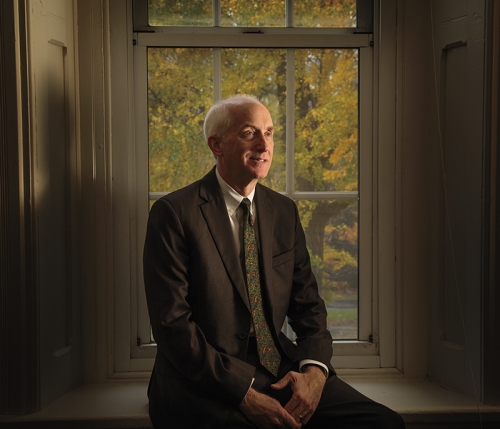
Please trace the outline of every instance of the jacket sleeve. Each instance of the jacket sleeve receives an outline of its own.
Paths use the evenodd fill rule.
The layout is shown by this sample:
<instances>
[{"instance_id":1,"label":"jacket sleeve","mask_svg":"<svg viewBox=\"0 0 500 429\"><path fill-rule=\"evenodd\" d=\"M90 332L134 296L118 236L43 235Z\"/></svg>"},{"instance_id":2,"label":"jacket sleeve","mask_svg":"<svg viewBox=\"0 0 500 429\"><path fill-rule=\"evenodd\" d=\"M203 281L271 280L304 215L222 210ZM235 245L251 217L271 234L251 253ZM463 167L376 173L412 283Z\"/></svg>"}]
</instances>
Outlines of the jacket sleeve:
<instances>
[{"instance_id":1,"label":"jacket sleeve","mask_svg":"<svg viewBox=\"0 0 500 429\"><path fill-rule=\"evenodd\" d=\"M332 337L327 328L326 319L327 314L325 304L319 294L317 281L312 271L310 257L306 245L305 235L299 217L297 208L294 204L296 224L295 222L294 265L292 292L288 312L289 323L297 336L296 342L297 346L294 356L294 361L300 361L306 359L316 360L326 365L334 375L336 373L331 365L332 349Z\"/></svg>"},{"instance_id":2,"label":"jacket sleeve","mask_svg":"<svg viewBox=\"0 0 500 429\"><path fill-rule=\"evenodd\" d=\"M203 332L194 320L189 302L191 259L182 223L177 212L167 200L161 198L153 206L150 212L147 229L143 259L145 287L150 318L154 337L158 347L158 353L163 354L175 370L178 377L184 378L196 388L200 388L223 401L236 406L240 404L251 385L255 368L243 361L233 356L219 352L209 344Z\"/></svg>"}]
</instances>

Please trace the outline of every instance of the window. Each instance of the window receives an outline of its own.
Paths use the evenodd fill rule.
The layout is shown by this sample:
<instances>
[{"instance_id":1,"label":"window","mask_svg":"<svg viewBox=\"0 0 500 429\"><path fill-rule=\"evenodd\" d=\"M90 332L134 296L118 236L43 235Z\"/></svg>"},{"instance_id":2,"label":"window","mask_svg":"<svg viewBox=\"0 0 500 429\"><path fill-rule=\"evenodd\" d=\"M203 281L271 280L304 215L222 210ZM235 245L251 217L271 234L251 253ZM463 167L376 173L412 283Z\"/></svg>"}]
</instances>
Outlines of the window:
<instances>
[{"instance_id":1,"label":"window","mask_svg":"<svg viewBox=\"0 0 500 429\"><path fill-rule=\"evenodd\" d=\"M378 345L375 337L377 296L374 292L372 278L373 227L372 222L373 200L372 190L373 152L373 92L372 2L349 0L330 2L306 1L289 1L249 2L220 1L170 2L151 0L147 2L134 2L134 67L137 164L138 243L143 239L148 210L152 201L201 177L213 166L213 157L204 140L202 127L205 114L214 101L238 93L256 95L270 110L275 126L275 153L270 173L263 183L295 200L298 205L320 291L327 304L329 328L335 340L334 351L340 355L365 355L362 366L378 366ZM133 348L132 357L149 357L148 346L151 338L143 287L139 283L137 291L137 333L137 347Z\"/></svg>"}]
</instances>

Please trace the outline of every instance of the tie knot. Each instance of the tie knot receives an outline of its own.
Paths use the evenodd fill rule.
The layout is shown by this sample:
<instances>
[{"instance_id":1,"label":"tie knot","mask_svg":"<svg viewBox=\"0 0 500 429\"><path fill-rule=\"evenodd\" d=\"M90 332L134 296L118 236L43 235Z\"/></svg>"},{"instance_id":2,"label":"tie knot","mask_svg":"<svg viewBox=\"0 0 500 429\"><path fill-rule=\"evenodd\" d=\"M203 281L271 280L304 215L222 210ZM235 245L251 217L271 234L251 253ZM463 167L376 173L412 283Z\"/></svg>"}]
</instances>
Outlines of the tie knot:
<instances>
[{"instance_id":1,"label":"tie knot","mask_svg":"<svg viewBox=\"0 0 500 429\"><path fill-rule=\"evenodd\" d=\"M251 202L248 198L244 198L241 202L242 206L244 210L249 212L250 210Z\"/></svg>"},{"instance_id":2,"label":"tie knot","mask_svg":"<svg viewBox=\"0 0 500 429\"><path fill-rule=\"evenodd\" d=\"M252 226L253 226L253 220L252 215L250 211L251 202L248 198L244 198L241 202L241 204L240 204L244 212L244 216L246 220L247 218Z\"/></svg>"}]
</instances>

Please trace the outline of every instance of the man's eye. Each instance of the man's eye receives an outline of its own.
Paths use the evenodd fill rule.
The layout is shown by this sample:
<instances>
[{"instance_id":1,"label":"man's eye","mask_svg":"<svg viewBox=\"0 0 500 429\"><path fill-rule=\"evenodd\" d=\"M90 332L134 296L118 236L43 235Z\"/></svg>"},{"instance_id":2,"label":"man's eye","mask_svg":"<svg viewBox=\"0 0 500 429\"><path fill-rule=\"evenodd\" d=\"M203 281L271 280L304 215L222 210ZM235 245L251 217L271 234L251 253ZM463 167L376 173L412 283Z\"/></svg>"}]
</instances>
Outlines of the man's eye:
<instances>
[{"instance_id":1,"label":"man's eye","mask_svg":"<svg viewBox=\"0 0 500 429\"><path fill-rule=\"evenodd\" d=\"M248 137L252 137L254 134L254 132L252 131L245 131L244 133L243 131L243 136Z\"/></svg>"}]
</instances>

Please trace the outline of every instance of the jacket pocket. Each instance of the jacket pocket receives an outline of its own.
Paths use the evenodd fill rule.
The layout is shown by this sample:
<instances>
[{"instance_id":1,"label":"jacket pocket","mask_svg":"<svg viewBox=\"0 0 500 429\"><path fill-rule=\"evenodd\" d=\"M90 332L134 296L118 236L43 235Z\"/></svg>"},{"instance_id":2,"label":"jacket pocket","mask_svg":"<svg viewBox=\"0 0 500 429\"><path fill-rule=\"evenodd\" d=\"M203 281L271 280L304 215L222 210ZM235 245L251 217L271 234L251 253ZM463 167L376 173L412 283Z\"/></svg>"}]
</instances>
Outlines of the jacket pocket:
<instances>
[{"instance_id":1,"label":"jacket pocket","mask_svg":"<svg viewBox=\"0 0 500 429\"><path fill-rule=\"evenodd\" d=\"M273 258L272 264L273 268L278 266L294 258L294 250L293 248L285 252L275 256Z\"/></svg>"}]
</instances>

